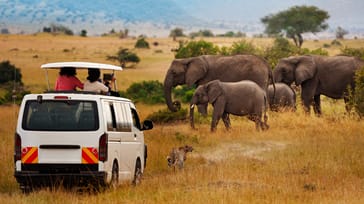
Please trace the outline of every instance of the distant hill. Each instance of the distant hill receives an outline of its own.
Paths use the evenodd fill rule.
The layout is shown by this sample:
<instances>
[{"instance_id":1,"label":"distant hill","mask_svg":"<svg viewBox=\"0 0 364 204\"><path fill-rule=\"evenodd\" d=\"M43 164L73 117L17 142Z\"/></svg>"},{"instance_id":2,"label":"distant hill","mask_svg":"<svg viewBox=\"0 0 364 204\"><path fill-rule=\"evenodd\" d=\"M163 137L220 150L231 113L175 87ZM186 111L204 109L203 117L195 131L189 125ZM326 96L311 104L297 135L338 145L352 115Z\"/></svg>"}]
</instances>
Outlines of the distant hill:
<instances>
[{"instance_id":1,"label":"distant hill","mask_svg":"<svg viewBox=\"0 0 364 204\"><path fill-rule=\"evenodd\" d=\"M82 29L91 30L92 33L99 34L113 28L116 30L132 27L131 28L140 26L148 28L167 28L176 25L186 25L197 20L185 12L172 1L168 0L140 0L136 1L124 0L92 0L82 1L66 0L28 0L4 1L0 0L0 27L5 27L16 32L27 31L25 32L41 30L44 26L48 26L52 23L65 25L78 32Z\"/></svg>"}]
</instances>

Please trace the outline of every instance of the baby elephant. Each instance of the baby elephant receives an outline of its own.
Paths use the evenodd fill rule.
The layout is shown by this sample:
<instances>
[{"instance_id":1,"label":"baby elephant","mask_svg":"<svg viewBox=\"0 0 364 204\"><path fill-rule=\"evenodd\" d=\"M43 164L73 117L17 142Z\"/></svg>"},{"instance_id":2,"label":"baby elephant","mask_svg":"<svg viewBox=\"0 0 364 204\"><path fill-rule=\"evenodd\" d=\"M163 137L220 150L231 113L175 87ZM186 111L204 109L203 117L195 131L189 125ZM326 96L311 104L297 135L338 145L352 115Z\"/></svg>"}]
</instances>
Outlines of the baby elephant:
<instances>
[{"instance_id":1,"label":"baby elephant","mask_svg":"<svg viewBox=\"0 0 364 204\"><path fill-rule=\"evenodd\" d=\"M222 82L218 80L215 80L203 85L198 86L191 100L190 115L190 120L192 128L194 128L194 106L196 103L199 112L206 115L208 103L212 104L214 108L212 118L211 127L211 131L215 131L220 118L222 118L226 128L230 129L230 123L229 114L240 116L244 116L247 115L249 119L255 122L257 130L267 130L269 127L267 123L268 118L266 114L268 103L265 91L253 81L245 80L238 82ZM261 120L264 112L264 122Z\"/></svg>"},{"instance_id":2,"label":"baby elephant","mask_svg":"<svg viewBox=\"0 0 364 204\"><path fill-rule=\"evenodd\" d=\"M167 157L168 166L173 168L175 172L176 165L179 169L182 169L184 167L184 163L187 157L186 156L188 152L192 152L194 147L186 145L184 146L182 146L177 149L175 148L172 149L170 153Z\"/></svg>"},{"instance_id":3,"label":"baby elephant","mask_svg":"<svg viewBox=\"0 0 364 204\"><path fill-rule=\"evenodd\" d=\"M284 83L275 83L276 90L274 95L274 92L273 85L269 85L268 90L269 104L272 111L285 110L290 110L295 111L296 109L296 94L294 90L291 87Z\"/></svg>"}]
</instances>

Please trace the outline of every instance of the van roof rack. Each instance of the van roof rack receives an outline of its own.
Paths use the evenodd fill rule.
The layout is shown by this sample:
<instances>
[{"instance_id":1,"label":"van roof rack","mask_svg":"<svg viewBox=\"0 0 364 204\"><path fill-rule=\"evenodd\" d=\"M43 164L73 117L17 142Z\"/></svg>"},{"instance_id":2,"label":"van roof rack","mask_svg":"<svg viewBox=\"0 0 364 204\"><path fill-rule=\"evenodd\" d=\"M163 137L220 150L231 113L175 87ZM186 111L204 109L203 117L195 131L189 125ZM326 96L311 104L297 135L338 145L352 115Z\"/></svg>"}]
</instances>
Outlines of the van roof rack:
<instances>
[{"instance_id":1,"label":"van roof rack","mask_svg":"<svg viewBox=\"0 0 364 204\"><path fill-rule=\"evenodd\" d=\"M52 91L46 91L43 93L62 93L71 94L69 93L74 94L88 94L97 95L97 94L96 92L88 91L66 91L62 90L58 91L54 91L50 90Z\"/></svg>"},{"instance_id":2,"label":"van roof rack","mask_svg":"<svg viewBox=\"0 0 364 204\"><path fill-rule=\"evenodd\" d=\"M49 63L41 65L41 68L44 69L55 69L65 67L86 68L87 69L100 69L121 71L122 69L122 67L108 64L97 63L89 62L83 62L75 61L73 62L61 62Z\"/></svg>"},{"instance_id":3,"label":"van roof rack","mask_svg":"<svg viewBox=\"0 0 364 204\"><path fill-rule=\"evenodd\" d=\"M68 62L59 62L49 63L41 65L41 68L46 70L46 79L48 87L48 91L52 90L50 89L50 85L49 80L47 69L59 69L65 67L71 67L85 69L93 69L108 70L112 70L114 75L115 73L115 71L122 71L122 67L109 64L97 63L91 62L72 61Z\"/></svg>"}]
</instances>

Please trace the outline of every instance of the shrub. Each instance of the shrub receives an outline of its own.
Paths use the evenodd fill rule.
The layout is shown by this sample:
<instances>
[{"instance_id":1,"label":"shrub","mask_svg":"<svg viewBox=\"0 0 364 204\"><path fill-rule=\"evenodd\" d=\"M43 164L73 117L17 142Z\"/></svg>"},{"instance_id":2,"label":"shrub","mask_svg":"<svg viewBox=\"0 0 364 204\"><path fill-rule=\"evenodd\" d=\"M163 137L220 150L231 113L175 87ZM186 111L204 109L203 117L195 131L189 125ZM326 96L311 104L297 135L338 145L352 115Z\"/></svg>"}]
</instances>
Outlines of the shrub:
<instances>
[{"instance_id":1,"label":"shrub","mask_svg":"<svg viewBox=\"0 0 364 204\"><path fill-rule=\"evenodd\" d=\"M176 98L182 102L185 103L189 103L191 100L195 90L195 88L189 88L185 85L181 86L178 86L173 89L173 93L175 98Z\"/></svg>"},{"instance_id":2,"label":"shrub","mask_svg":"<svg viewBox=\"0 0 364 204\"><path fill-rule=\"evenodd\" d=\"M17 82L21 82L22 74L21 76L20 70L21 69L17 68L8 61L4 61L0 63L0 84L4 84L8 82L13 82L13 81Z\"/></svg>"},{"instance_id":3,"label":"shrub","mask_svg":"<svg viewBox=\"0 0 364 204\"><path fill-rule=\"evenodd\" d=\"M364 67L363 67L359 69L358 69L355 74L355 89L353 90L352 91L349 87L349 106L350 108L354 108L355 112L361 117L363 117L364 115ZM359 49L346 47L340 50L343 55L353 56L361 59L364 60L364 48L357 48Z\"/></svg>"},{"instance_id":4,"label":"shrub","mask_svg":"<svg viewBox=\"0 0 364 204\"><path fill-rule=\"evenodd\" d=\"M364 48L360 48L356 49L357 48L350 48L346 47L342 49L341 48L341 52L343 55L354 56L360 58L363 60L364 60Z\"/></svg>"},{"instance_id":5,"label":"shrub","mask_svg":"<svg viewBox=\"0 0 364 204\"><path fill-rule=\"evenodd\" d=\"M136 102L144 102L142 103L150 104L165 103L163 88L163 84L156 80L154 81L143 81L140 83L134 83L125 91L127 92L120 92L120 95L124 97L129 98Z\"/></svg>"},{"instance_id":6,"label":"shrub","mask_svg":"<svg viewBox=\"0 0 364 204\"><path fill-rule=\"evenodd\" d=\"M331 45L338 46L342 46L341 42L340 41L335 39L335 41L334 39L331 43Z\"/></svg>"},{"instance_id":7,"label":"shrub","mask_svg":"<svg viewBox=\"0 0 364 204\"><path fill-rule=\"evenodd\" d=\"M238 42L234 42L231 47L230 55L245 54L258 54L258 50L255 48L253 44L248 42L244 40L242 40Z\"/></svg>"},{"instance_id":8,"label":"shrub","mask_svg":"<svg viewBox=\"0 0 364 204\"><path fill-rule=\"evenodd\" d=\"M81 37L87 37L87 31L83 29L80 34Z\"/></svg>"},{"instance_id":9,"label":"shrub","mask_svg":"<svg viewBox=\"0 0 364 204\"><path fill-rule=\"evenodd\" d=\"M30 93L29 91L25 90L21 79L22 77L21 73L19 68L17 68L8 61L4 61L0 63L0 89L1 89L5 90L5 94L2 96L0 96L0 104L8 103L14 100L15 103L19 104L24 95Z\"/></svg>"},{"instance_id":10,"label":"shrub","mask_svg":"<svg viewBox=\"0 0 364 204\"><path fill-rule=\"evenodd\" d=\"M266 49L262 54L265 59L267 59L271 67L275 67L278 62L281 58L283 58L295 55L309 55L307 54L322 55L327 56L328 52L324 49L320 48L314 50L310 50L306 48L299 48L295 46L286 39L286 38L279 37L275 39L275 40L272 47Z\"/></svg>"},{"instance_id":11,"label":"shrub","mask_svg":"<svg viewBox=\"0 0 364 204\"><path fill-rule=\"evenodd\" d=\"M306 48L302 49L300 49L298 54L303 55L310 55L308 54L317 55L328 56L328 52L325 50L321 48L316 49L314 50L310 50Z\"/></svg>"},{"instance_id":12,"label":"shrub","mask_svg":"<svg viewBox=\"0 0 364 204\"><path fill-rule=\"evenodd\" d=\"M293 55L298 52L298 48L291 43L285 38L281 37L279 37L275 39L275 40L272 47L267 48L262 54L265 59L267 59L267 60L271 67L275 67L278 62L281 58L289 57L289 56Z\"/></svg>"},{"instance_id":13,"label":"shrub","mask_svg":"<svg viewBox=\"0 0 364 204\"><path fill-rule=\"evenodd\" d=\"M180 41L179 47L175 55L175 58L182 58L195 57L197 56L211 54L211 55L218 54L219 50L219 48L212 43L211 42L207 42L203 40L199 40L201 41L192 41L186 44L184 42Z\"/></svg>"},{"instance_id":14,"label":"shrub","mask_svg":"<svg viewBox=\"0 0 364 204\"><path fill-rule=\"evenodd\" d=\"M187 116L187 109L181 109L176 112L171 112L170 110L166 109L162 110L160 110L157 112L152 113L152 114L146 117L151 120L155 123L159 124L164 123L171 123L175 122L182 121L186 120Z\"/></svg>"},{"instance_id":15,"label":"shrub","mask_svg":"<svg viewBox=\"0 0 364 204\"><path fill-rule=\"evenodd\" d=\"M356 71L355 78L355 88L354 90L350 90L349 99L349 106L355 110L358 115L362 118L364 115L364 67L362 67L362 68Z\"/></svg>"},{"instance_id":16,"label":"shrub","mask_svg":"<svg viewBox=\"0 0 364 204\"><path fill-rule=\"evenodd\" d=\"M140 38L139 38L136 43L134 47L137 48L145 48L149 49L149 44L145 39L144 37Z\"/></svg>"}]
</instances>

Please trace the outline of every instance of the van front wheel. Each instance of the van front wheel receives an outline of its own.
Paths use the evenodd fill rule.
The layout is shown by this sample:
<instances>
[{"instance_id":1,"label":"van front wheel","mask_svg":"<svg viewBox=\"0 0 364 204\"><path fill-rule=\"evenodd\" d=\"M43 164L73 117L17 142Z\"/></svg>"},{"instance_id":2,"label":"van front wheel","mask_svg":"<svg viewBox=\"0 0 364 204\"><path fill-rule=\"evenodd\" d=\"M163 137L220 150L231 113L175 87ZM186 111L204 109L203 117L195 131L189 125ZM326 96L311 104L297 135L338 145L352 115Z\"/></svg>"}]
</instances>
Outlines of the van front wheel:
<instances>
[{"instance_id":1,"label":"van front wheel","mask_svg":"<svg viewBox=\"0 0 364 204\"><path fill-rule=\"evenodd\" d=\"M132 184L135 186L141 183L142 175L141 163L139 159L136 162L135 172L134 174L134 178Z\"/></svg>"}]
</instances>

